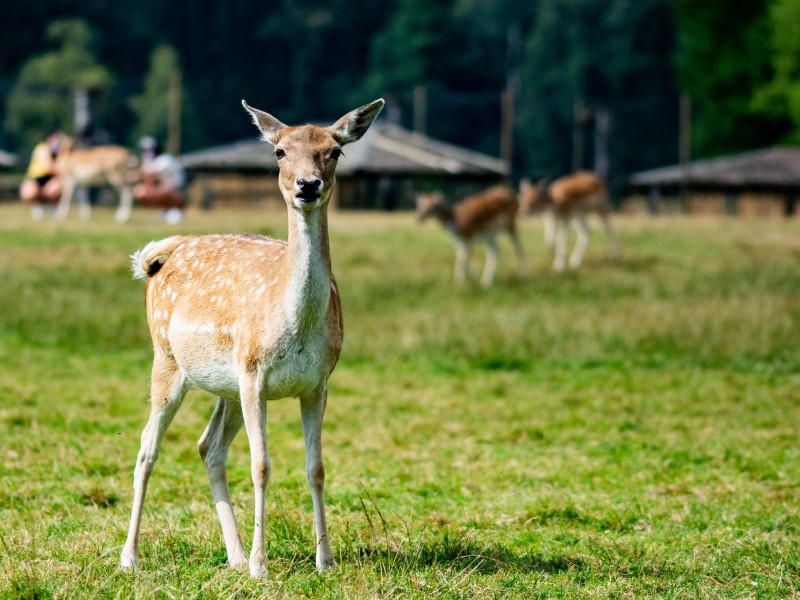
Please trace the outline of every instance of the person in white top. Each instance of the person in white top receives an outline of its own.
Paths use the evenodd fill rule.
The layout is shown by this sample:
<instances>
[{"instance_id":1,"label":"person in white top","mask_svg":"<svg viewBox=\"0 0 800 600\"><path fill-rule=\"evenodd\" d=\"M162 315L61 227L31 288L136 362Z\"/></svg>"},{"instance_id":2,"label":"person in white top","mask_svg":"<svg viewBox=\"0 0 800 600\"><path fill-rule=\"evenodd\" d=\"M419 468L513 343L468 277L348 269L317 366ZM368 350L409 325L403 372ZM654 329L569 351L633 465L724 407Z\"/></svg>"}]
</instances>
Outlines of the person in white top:
<instances>
[{"instance_id":1,"label":"person in white top","mask_svg":"<svg viewBox=\"0 0 800 600\"><path fill-rule=\"evenodd\" d=\"M183 167L176 157L162 151L160 144L153 137L145 137L139 142L142 153L142 162L140 170L142 181L135 187L133 192L135 201L144 206L162 209L162 218L169 223L176 223L182 220L186 199L184 190L186 179Z\"/></svg>"}]
</instances>

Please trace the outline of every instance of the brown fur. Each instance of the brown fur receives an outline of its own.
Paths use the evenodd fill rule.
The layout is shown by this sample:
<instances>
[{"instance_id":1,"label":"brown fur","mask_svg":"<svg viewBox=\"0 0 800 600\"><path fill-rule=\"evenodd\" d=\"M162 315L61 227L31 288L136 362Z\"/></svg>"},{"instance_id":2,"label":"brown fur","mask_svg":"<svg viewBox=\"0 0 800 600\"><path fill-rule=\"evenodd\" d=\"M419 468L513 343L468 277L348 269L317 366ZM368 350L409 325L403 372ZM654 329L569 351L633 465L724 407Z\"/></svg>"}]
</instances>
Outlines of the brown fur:
<instances>
[{"instance_id":1,"label":"brown fur","mask_svg":"<svg viewBox=\"0 0 800 600\"><path fill-rule=\"evenodd\" d=\"M341 145L360 139L384 104L381 99L349 113L330 127L288 127L270 115L244 104L266 140L274 144L279 166L279 183L288 211L288 238L286 242L256 235L234 234L187 237L177 236L150 243L132 257L135 277L146 279L146 307L154 349L151 383L151 415L143 434L134 477L134 499L128 537L120 559L124 569L138 565L138 538L145 492L162 438L190 386L199 387L219 397L213 416L198 445L206 470L221 523L230 565L247 566L254 577L267 576L267 560L264 542L264 504L271 468L266 440L266 401L289 397L299 398L306 453L306 470L314 511L317 568L321 570L335 565L327 532L323 493L325 473L322 458L321 427L327 399L327 381L338 360L343 340L342 310L337 286L332 274L326 210L334 187L337 156ZM225 466L231 442L244 424L251 452L251 471L255 492L255 519L250 557L246 556L231 505Z\"/></svg>"},{"instance_id":2,"label":"brown fur","mask_svg":"<svg viewBox=\"0 0 800 600\"><path fill-rule=\"evenodd\" d=\"M109 185L115 188L120 195L120 204L117 214L117 221L125 221L129 217L132 201L132 193L127 180L128 167L131 157L127 148L114 145L105 145L82 149L74 149L72 140L68 138L62 141L61 148L56 158L56 171L63 184L63 191L56 214L58 218L66 218L75 190L79 187ZM82 216L87 217L89 212L89 205L81 205Z\"/></svg>"},{"instance_id":3,"label":"brown fur","mask_svg":"<svg viewBox=\"0 0 800 600\"><path fill-rule=\"evenodd\" d=\"M586 215L594 213L598 215L604 224L609 243L611 255L616 258L619 254L619 248L610 218L611 211L606 184L597 174L589 171L582 171L557 179L548 185L543 180L533 186L527 179L521 180L519 193L520 215L526 215L538 211L546 211L545 226L545 240L547 244L556 246L553 267L556 271L562 271L566 265L566 249L569 223L573 223L578 233L578 238L569 260L569 265L575 269L581 264L588 240L589 232L585 219Z\"/></svg>"},{"instance_id":4,"label":"brown fur","mask_svg":"<svg viewBox=\"0 0 800 600\"><path fill-rule=\"evenodd\" d=\"M496 253L494 237L502 231L510 236L515 246L519 263L520 277L524 274L524 254L518 239L516 229L516 218L518 210L518 201L512 189L507 186L499 185L468 197L451 207L445 204L440 193L418 195L416 215L421 222L430 217L436 218L447 229L453 234L459 246L456 260L455 277L460 280L467 275L470 245L479 240L486 241L492 253ZM494 258L489 255L482 280L483 285L490 285L494 275Z\"/></svg>"},{"instance_id":5,"label":"brown fur","mask_svg":"<svg viewBox=\"0 0 800 600\"><path fill-rule=\"evenodd\" d=\"M595 173L588 171L582 171L559 178L547 185L543 181L534 186L524 180L521 184L519 197L520 213L529 214L538 210L552 207L560 217L568 219L578 213L599 213L606 214L610 211L606 185L604 181Z\"/></svg>"}]
</instances>

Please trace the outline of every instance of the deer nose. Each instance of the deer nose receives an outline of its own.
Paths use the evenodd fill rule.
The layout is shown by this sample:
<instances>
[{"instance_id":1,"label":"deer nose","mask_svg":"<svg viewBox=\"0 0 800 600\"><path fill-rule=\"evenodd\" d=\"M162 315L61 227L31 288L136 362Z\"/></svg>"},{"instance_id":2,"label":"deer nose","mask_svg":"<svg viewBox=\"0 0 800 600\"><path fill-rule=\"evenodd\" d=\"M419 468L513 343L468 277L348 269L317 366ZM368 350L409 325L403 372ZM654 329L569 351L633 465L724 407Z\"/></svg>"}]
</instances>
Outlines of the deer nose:
<instances>
[{"instance_id":1,"label":"deer nose","mask_svg":"<svg viewBox=\"0 0 800 600\"><path fill-rule=\"evenodd\" d=\"M317 178L310 179L298 178L295 183L297 189L300 195L316 195L321 189L323 183L321 179Z\"/></svg>"}]
</instances>

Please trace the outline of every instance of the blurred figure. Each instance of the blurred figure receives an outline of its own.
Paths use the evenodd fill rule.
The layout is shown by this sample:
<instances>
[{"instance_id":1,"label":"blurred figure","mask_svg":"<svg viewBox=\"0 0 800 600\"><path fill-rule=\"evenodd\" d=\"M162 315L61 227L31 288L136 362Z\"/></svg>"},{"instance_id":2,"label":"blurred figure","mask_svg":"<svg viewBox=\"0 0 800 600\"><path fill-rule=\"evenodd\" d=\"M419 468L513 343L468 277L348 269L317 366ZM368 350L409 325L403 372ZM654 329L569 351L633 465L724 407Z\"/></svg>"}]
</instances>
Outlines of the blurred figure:
<instances>
[{"instance_id":1,"label":"blurred figure","mask_svg":"<svg viewBox=\"0 0 800 600\"><path fill-rule=\"evenodd\" d=\"M610 219L611 211L606 183L596 173L588 171L580 171L560 178L548 184L543 180L535 185L526 178L521 181L518 198L520 207L520 215L524 216L539 211L545 211L545 243L554 246L555 254L553 269L558 272L563 271L567 264L567 247L570 224L577 230L577 240L568 260L569 268L578 268L582 262L589 239L589 229L585 217L593 212L600 217L606 230L612 258L619 258L619 245Z\"/></svg>"},{"instance_id":2,"label":"blurred figure","mask_svg":"<svg viewBox=\"0 0 800 600\"><path fill-rule=\"evenodd\" d=\"M184 170L177 158L163 151L161 146L153 137L144 137L140 142L142 161L140 172L142 180L133 190L134 200L144 206L162 209L162 219L166 222L172 224L180 222L183 217L183 212L186 202L184 188L186 179Z\"/></svg>"},{"instance_id":3,"label":"blurred figure","mask_svg":"<svg viewBox=\"0 0 800 600\"><path fill-rule=\"evenodd\" d=\"M518 209L517 199L513 190L507 186L499 185L470 196L451 206L445 203L441 192L417 195L416 206L416 214L419 222L431 217L437 219L442 225L453 236L457 249L454 271L454 278L458 283L470 277L469 264L471 249L474 243L485 243L487 247L486 260L480 282L485 288L492 284L496 270L498 259L498 246L496 240L497 234L506 233L510 237L516 252L520 279L524 278L526 271L524 251L517 235L516 220Z\"/></svg>"},{"instance_id":4,"label":"blurred figure","mask_svg":"<svg viewBox=\"0 0 800 600\"><path fill-rule=\"evenodd\" d=\"M50 132L46 139L35 146L25 177L20 187L19 193L22 201L27 204L31 204L31 214L34 219L38 220L44 217L43 205L56 204L62 195L63 185L57 176L56 159L61 145L61 133L57 131Z\"/></svg>"}]
</instances>

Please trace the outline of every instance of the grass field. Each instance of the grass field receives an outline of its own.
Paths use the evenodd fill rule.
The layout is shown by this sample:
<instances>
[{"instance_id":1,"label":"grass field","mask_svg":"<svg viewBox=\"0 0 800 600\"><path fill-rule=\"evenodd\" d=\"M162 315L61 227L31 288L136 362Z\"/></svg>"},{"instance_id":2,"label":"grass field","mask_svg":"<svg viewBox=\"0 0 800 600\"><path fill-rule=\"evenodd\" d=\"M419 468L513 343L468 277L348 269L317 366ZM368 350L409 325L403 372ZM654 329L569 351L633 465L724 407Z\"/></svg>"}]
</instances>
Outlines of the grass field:
<instances>
[{"instance_id":1,"label":"grass field","mask_svg":"<svg viewBox=\"0 0 800 600\"><path fill-rule=\"evenodd\" d=\"M247 598L251 597L410 598L793 598L800 588L800 229L798 222L628 217L617 220L624 257L617 264L606 261L603 234L597 229L580 272L554 275L541 242L541 221L526 221L522 235L532 264L528 280L516 281L510 245L503 243L498 279L493 289L451 285L453 250L442 230L431 223L419 227L408 214L332 214L332 256L345 307L345 349L332 381L324 431L329 527L338 568L320 575L314 570L312 521L297 402L269 403L268 430L273 469L267 504L270 578L263 582L227 568L221 533L196 444L214 405L212 397L192 392L168 433L146 499L140 571L120 573L118 562L130 511L133 466L147 412L151 349L143 307L143 284L130 278L128 255L150 240L177 232L252 231L285 237L284 213L192 214L178 229L159 224L154 213L135 213L130 225L116 225L110 212L98 211L91 223L32 222L20 206L0 206L0 598ZM241 433L230 454L231 490L246 545L252 536L252 492L246 436Z\"/></svg>"}]
</instances>

